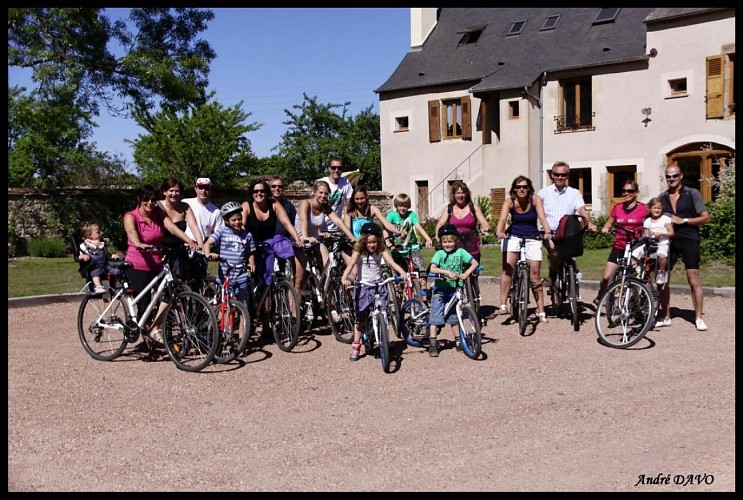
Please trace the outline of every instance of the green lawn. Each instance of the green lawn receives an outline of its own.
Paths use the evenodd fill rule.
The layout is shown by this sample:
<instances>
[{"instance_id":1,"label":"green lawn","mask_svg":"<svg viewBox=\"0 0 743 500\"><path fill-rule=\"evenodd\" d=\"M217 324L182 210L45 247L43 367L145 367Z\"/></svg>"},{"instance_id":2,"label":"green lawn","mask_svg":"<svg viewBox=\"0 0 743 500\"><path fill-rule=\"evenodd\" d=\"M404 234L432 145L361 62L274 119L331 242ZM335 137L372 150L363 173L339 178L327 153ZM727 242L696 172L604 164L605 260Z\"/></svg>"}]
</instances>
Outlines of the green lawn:
<instances>
[{"instance_id":1,"label":"green lawn","mask_svg":"<svg viewBox=\"0 0 743 500\"><path fill-rule=\"evenodd\" d=\"M28 296L79 292L84 285L84 281L77 272L78 266L70 257L65 258L29 258L15 259L8 263L9 280L8 285L9 298ZM704 261L701 270L701 281L703 286L722 286L731 287L735 286L735 267L722 264L718 262L708 262ZM578 264L584 280L595 281L600 280L609 252L608 248L600 250L586 250L583 256L578 258ZM501 251L497 248L483 248L481 264L485 266L484 276L500 276L501 264ZM671 284L687 284L682 264L678 263L673 273ZM425 262L429 262L435 250L431 249L422 249ZM217 263L213 262L209 264L209 274L216 274ZM542 267L542 276L546 276L546 259Z\"/></svg>"}]
</instances>

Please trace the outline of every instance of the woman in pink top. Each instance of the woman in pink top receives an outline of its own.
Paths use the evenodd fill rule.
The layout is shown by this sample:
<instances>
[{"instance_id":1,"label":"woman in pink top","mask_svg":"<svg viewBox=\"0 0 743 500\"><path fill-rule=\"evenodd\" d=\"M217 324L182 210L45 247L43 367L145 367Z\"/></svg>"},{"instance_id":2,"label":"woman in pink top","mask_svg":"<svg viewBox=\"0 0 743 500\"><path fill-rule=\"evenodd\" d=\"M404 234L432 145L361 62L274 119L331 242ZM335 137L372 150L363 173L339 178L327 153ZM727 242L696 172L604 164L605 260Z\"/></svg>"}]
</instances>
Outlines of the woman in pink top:
<instances>
[{"instance_id":1,"label":"woman in pink top","mask_svg":"<svg viewBox=\"0 0 743 500\"><path fill-rule=\"evenodd\" d=\"M607 234L614 225L618 224L628 229L641 233L643 229L643 223L649 212L645 204L637 201L639 191L637 182L633 180L626 180L623 185L622 192L623 202L613 207L607 220L602 228L602 233ZM601 296L612 274L618 267L618 259L622 257L628 241L628 235L619 229L615 234L613 247L608 258L598 292L597 299Z\"/></svg>"},{"instance_id":2,"label":"woman in pink top","mask_svg":"<svg viewBox=\"0 0 743 500\"><path fill-rule=\"evenodd\" d=\"M139 190L137 196L137 207L131 211L124 214L124 228L127 234L128 244L125 261L130 262L133 267L127 270L127 278L131 287L135 290L136 295L143 290L162 269L163 265L161 245L165 236L165 229L189 245L190 249L194 250L198 248L198 244L190 239L157 204L159 192L156 188L150 185L143 185ZM162 320L161 315L164 309L165 304L163 303L149 330L149 335L156 342L162 345L162 338L159 326ZM138 321L150 303L150 297L146 294L138 304ZM154 246L158 248L151 251L143 251Z\"/></svg>"}]
</instances>

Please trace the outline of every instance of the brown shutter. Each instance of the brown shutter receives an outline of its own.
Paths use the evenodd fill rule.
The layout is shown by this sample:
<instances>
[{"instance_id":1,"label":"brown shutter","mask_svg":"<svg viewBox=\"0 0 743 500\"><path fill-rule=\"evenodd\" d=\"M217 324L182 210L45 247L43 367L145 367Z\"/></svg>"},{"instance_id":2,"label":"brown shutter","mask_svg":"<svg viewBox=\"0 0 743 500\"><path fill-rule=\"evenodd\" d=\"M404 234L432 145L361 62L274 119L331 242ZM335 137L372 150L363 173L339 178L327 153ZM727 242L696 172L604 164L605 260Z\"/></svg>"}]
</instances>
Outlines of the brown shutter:
<instances>
[{"instance_id":1,"label":"brown shutter","mask_svg":"<svg viewBox=\"0 0 743 500\"><path fill-rule=\"evenodd\" d=\"M472 140L472 130L471 107L471 98L468 96L464 96L461 98L462 114L462 139L467 140Z\"/></svg>"},{"instance_id":2,"label":"brown shutter","mask_svg":"<svg viewBox=\"0 0 743 500\"><path fill-rule=\"evenodd\" d=\"M496 225L500 217L500 212L503 204L505 200L506 192L506 188L491 188L491 193L492 215L493 213L492 219Z\"/></svg>"},{"instance_id":3,"label":"brown shutter","mask_svg":"<svg viewBox=\"0 0 743 500\"><path fill-rule=\"evenodd\" d=\"M706 61L707 75L706 112L706 118L724 118L723 91L723 56L717 56L707 57Z\"/></svg>"},{"instance_id":4,"label":"brown shutter","mask_svg":"<svg viewBox=\"0 0 743 500\"><path fill-rule=\"evenodd\" d=\"M440 109L440 105L438 100L433 100L428 102L429 130L429 142L439 142L441 139L441 127L439 117Z\"/></svg>"}]
</instances>

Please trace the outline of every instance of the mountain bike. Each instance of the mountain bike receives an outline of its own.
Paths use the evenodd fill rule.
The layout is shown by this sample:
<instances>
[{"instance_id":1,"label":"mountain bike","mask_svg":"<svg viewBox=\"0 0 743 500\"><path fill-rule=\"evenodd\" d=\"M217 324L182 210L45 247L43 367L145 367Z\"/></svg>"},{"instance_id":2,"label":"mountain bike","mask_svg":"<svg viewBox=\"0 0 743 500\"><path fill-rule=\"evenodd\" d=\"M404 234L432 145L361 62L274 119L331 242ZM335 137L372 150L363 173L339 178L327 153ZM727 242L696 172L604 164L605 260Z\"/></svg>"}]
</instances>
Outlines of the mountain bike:
<instances>
[{"instance_id":1,"label":"mountain bike","mask_svg":"<svg viewBox=\"0 0 743 500\"><path fill-rule=\"evenodd\" d=\"M247 305L237 298L231 282L233 273L237 275L247 271L250 280L250 273L246 263L234 266L221 256L218 261L226 265L226 271L224 275L224 281L220 283L210 281L208 286L213 288L213 297L210 301L214 308L219 327L220 339L220 345L215 356L214 361L221 364L230 362L238 357L246 349L250 335L251 319Z\"/></svg>"},{"instance_id":2,"label":"mountain bike","mask_svg":"<svg viewBox=\"0 0 743 500\"><path fill-rule=\"evenodd\" d=\"M263 329L270 328L277 345L283 351L291 351L296 345L298 341L301 321L301 308L298 295L292 279L288 279L283 269L288 268L288 264L277 256L274 260L273 276L269 284L263 278L253 275L254 284L251 291L251 300L247 307L255 327L261 320ZM262 243L265 248L268 244Z\"/></svg>"},{"instance_id":3,"label":"mountain bike","mask_svg":"<svg viewBox=\"0 0 743 500\"><path fill-rule=\"evenodd\" d=\"M195 372L201 370L212 362L219 346L219 329L216 316L209 302L201 295L181 288L171 273L166 261L161 271L135 297L124 272L118 283L105 294L86 295L80 304L77 323L79 336L83 346L90 356L97 360L110 361L119 357L128 344L136 342L139 338L145 323L156 315L161 300L167 301L168 305L162 325L163 344L170 358L180 370ZM143 297L153 293L152 300L138 322L136 307ZM132 265L127 262L111 262L110 265L123 271Z\"/></svg>"},{"instance_id":4,"label":"mountain bike","mask_svg":"<svg viewBox=\"0 0 743 500\"><path fill-rule=\"evenodd\" d=\"M474 311L467 301L464 291L465 282L459 278L454 291L444 307L444 318L454 308L457 317L459 329L459 340L456 348L463 350L466 356L474 360L481 354L481 338L480 323ZM428 342L430 335L430 327L429 318L431 308L418 299L414 298L406 301L401 308L400 319L400 326L406 343L414 347L421 347ZM432 278L448 278L440 273L429 273L428 276ZM429 298L429 304L433 300L433 288Z\"/></svg>"},{"instance_id":5,"label":"mountain bike","mask_svg":"<svg viewBox=\"0 0 743 500\"><path fill-rule=\"evenodd\" d=\"M312 328L321 317L326 315L325 310L325 297L323 291L321 279L322 277L322 266L319 260L318 250L319 242L310 244L305 241L304 250L307 257L306 272L306 279L303 285L302 294L300 298L301 304L302 330L308 330Z\"/></svg>"},{"instance_id":6,"label":"mountain bike","mask_svg":"<svg viewBox=\"0 0 743 500\"><path fill-rule=\"evenodd\" d=\"M614 226L618 229L626 233L629 237L623 256L618 261L618 273L614 274L615 279L609 283L598 299L595 318L595 324L601 343L611 348L627 348L633 346L643 338L654 323L657 311L657 306L653 291L648 283L634 276L631 261L632 243L639 239L639 235L634 231L619 225Z\"/></svg>"},{"instance_id":7,"label":"mountain bike","mask_svg":"<svg viewBox=\"0 0 743 500\"><path fill-rule=\"evenodd\" d=\"M397 280L396 276L390 276L376 283L369 283L361 281L357 282L357 285L361 284L371 286L373 290L374 301L366 319L361 325L362 335L362 340L365 347L365 353L368 355L373 355L376 349L378 353L384 373L389 373L391 359L390 354L389 325L388 312L385 306L380 289Z\"/></svg>"},{"instance_id":8,"label":"mountain bike","mask_svg":"<svg viewBox=\"0 0 743 500\"><path fill-rule=\"evenodd\" d=\"M343 284L341 279L345 268L345 262L341 255L351 240L343 234L334 233L327 237L318 239L329 248L329 260L323 270L321 282L323 287L327 315L333 334L338 341L349 344L353 341L355 314L350 294Z\"/></svg>"},{"instance_id":9,"label":"mountain bike","mask_svg":"<svg viewBox=\"0 0 743 500\"><path fill-rule=\"evenodd\" d=\"M408 280L396 281L389 282L388 287L388 292L392 294L389 301L390 317L394 332L397 338L403 339L399 324L399 314L402 303L409 299L416 298L423 300L422 288L420 281L420 272L412 256L414 251L420 251L420 245L416 243L411 245L395 245L394 252L398 253L405 262L400 265L407 270ZM385 276L389 277L394 276L394 272L385 263Z\"/></svg>"},{"instance_id":10,"label":"mountain bike","mask_svg":"<svg viewBox=\"0 0 743 500\"><path fill-rule=\"evenodd\" d=\"M577 259L573 256L565 257L561 256L555 280L547 289L547 293L551 298L552 309L557 317L563 317L564 304L569 303L570 318L574 331L579 331L580 325L580 319L584 305L580 301L580 286L581 274L577 266ZM583 227L579 234L571 237L582 237L587 227Z\"/></svg>"}]
</instances>

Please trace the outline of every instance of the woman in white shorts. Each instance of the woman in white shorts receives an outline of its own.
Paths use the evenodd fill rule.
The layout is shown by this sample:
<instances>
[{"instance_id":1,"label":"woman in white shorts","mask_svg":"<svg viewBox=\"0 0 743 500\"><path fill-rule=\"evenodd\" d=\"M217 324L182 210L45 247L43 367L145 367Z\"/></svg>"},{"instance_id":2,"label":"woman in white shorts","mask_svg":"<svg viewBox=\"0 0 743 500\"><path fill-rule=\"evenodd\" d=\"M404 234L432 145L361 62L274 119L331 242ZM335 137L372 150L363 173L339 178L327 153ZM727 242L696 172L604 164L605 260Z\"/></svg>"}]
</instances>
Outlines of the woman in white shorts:
<instances>
[{"instance_id":1,"label":"woman in white shorts","mask_svg":"<svg viewBox=\"0 0 743 500\"><path fill-rule=\"evenodd\" d=\"M500 290L501 296L500 313L507 313L508 309L506 303L512 281L513 275L520 252L520 235L529 238L526 243L526 257L530 264L530 285L536 301L539 321L546 323L547 319L544 308L544 297L541 277L542 241L537 222L544 228L544 238L550 239L552 234L545 215L543 205L539 196L535 196L532 182L528 177L518 176L513 180L510 192L510 197L506 198L502 206L496 232L497 236L502 239L501 247L503 254L503 265ZM506 223L510 216L510 226L506 230Z\"/></svg>"}]
</instances>

